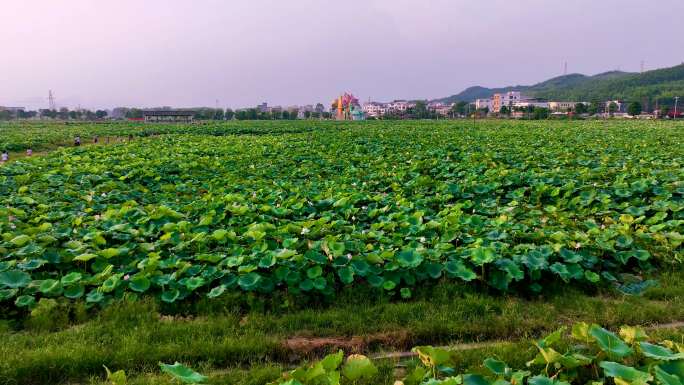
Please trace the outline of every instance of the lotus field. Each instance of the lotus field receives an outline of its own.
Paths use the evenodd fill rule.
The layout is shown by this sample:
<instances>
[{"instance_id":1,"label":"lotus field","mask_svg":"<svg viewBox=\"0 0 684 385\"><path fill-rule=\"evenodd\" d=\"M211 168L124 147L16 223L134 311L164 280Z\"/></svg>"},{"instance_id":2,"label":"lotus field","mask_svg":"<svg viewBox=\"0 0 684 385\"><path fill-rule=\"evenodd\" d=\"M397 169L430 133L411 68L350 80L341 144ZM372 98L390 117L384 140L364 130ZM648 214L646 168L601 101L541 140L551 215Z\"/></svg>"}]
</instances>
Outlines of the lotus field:
<instances>
[{"instance_id":1,"label":"lotus field","mask_svg":"<svg viewBox=\"0 0 684 385\"><path fill-rule=\"evenodd\" d=\"M637 277L681 263L684 228L684 132L679 126L639 122L515 123L493 122L371 122L336 124L294 122L280 130L240 130L240 123L210 126L163 128L162 135L109 145L59 149L44 156L15 161L0 167L0 307L33 307L42 297L64 297L102 306L126 295L150 295L168 303L223 295L229 292L282 293L329 298L345 287L365 286L398 298L410 298L414 289L444 280L471 284L490 291L541 292L548 283L559 281L578 286L626 286L627 277Z\"/></svg>"}]
</instances>

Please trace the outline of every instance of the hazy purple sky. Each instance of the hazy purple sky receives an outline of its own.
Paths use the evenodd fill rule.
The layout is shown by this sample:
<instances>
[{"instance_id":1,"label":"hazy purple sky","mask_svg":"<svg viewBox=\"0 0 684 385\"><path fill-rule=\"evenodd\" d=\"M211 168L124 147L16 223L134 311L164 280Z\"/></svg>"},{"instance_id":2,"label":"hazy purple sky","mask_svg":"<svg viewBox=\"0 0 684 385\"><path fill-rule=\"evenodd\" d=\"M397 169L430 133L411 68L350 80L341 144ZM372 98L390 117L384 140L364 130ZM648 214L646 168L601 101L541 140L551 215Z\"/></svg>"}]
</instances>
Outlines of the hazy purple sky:
<instances>
[{"instance_id":1,"label":"hazy purple sky","mask_svg":"<svg viewBox=\"0 0 684 385\"><path fill-rule=\"evenodd\" d=\"M562 63L567 60L570 72L593 74L617 68L637 72L643 59L648 69L676 65L684 60L683 34L684 0L485 0L105 0L2 0L0 30L0 105L15 105L35 108L46 107L48 90L53 89L59 106L95 108L121 106L209 106L236 107L253 106L262 101L284 105L329 102L340 92L350 90L362 99L431 98L450 95L472 85L497 86L534 83L562 73Z\"/></svg>"}]
</instances>

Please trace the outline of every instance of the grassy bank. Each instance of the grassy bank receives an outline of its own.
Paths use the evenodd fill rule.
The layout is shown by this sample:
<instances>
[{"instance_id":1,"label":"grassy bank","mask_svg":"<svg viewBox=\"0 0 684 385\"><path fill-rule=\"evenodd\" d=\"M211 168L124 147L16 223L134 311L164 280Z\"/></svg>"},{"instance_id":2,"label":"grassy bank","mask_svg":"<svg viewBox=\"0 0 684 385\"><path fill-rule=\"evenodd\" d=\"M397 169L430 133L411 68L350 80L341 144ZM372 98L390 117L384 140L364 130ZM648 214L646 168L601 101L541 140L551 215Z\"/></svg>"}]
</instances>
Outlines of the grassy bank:
<instances>
[{"instance_id":1,"label":"grassy bank","mask_svg":"<svg viewBox=\"0 0 684 385\"><path fill-rule=\"evenodd\" d=\"M277 376L284 367L341 348L365 353L404 350L416 345L447 345L455 343L492 340L517 341L535 337L577 321L596 322L612 329L624 324L646 325L684 320L684 271L660 275L658 287L650 289L642 296L627 296L608 290L585 292L573 288L553 287L544 297L526 298L485 294L467 286L447 284L417 291L414 299L407 302L390 301L377 296L342 294L334 304L312 305L307 309L273 311L249 310L227 303L206 302L186 308L163 309L151 302L120 303L100 312L93 318L81 323L65 325L58 331L12 330L20 325L5 323L0 350L0 384L29 384L83 382L103 374L102 364L140 376L140 383L154 383L156 377L144 373L158 373L157 363L180 361L207 372L217 371L218 383L250 384L260 376Z\"/></svg>"}]
</instances>

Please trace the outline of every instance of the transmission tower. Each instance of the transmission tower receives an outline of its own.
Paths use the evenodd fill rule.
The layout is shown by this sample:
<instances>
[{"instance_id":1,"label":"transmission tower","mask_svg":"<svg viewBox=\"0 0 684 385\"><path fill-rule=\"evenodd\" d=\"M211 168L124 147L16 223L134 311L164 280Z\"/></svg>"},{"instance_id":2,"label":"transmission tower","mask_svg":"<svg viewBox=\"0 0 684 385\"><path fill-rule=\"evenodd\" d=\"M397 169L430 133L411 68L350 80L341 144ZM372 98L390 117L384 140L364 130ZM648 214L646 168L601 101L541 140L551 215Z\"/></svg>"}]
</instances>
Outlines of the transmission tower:
<instances>
[{"instance_id":1,"label":"transmission tower","mask_svg":"<svg viewBox=\"0 0 684 385\"><path fill-rule=\"evenodd\" d=\"M54 96L51 89L50 91L49 89L49 98L48 96L49 104L49 109L52 110L56 110L56 105Z\"/></svg>"},{"instance_id":2,"label":"transmission tower","mask_svg":"<svg viewBox=\"0 0 684 385\"><path fill-rule=\"evenodd\" d=\"M640 64L641 64L641 73L643 74L645 71L645 62L643 59Z\"/></svg>"},{"instance_id":3,"label":"transmission tower","mask_svg":"<svg viewBox=\"0 0 684 385\"><path fill-rule=\"evenodd\" d=\"M568 72L568 65L567 60L565 63L564 61L564 66L563 75L566 76Z\"/></svg>"}]
</instances>

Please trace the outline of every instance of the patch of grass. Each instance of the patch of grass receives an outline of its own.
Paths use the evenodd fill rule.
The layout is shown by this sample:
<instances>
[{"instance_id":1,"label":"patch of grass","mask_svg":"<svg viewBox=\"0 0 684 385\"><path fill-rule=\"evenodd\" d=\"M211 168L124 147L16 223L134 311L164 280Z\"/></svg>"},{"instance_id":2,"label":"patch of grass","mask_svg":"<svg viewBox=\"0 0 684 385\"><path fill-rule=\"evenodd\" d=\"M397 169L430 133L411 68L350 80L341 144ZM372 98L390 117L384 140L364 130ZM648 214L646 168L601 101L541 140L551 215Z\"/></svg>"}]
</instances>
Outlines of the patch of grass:
<instances>
[{"instance_id":1,"label":"patch of grass","mask_svg":"<svg viewBox=\"0 0 684 385\"><path fill-rule=\"evenodd\" d=\"M125 301L107 308L90 321L57 332L0 330L0 358L0 383L25 384L57 383L86 380L90 377L103 375L102 364L116 370L123 369L132 374L158 373L158 363L179 361L209 371L221 368L261 367L265 376L291 364L316 357L287 349L282 342L291 336L334 337L368 336L379 333L406 331L407 338L395 341L388 340L366 346L364 352L407 349L418 344L447 345L451 343L491 340L515 341L536 337L577 321L595 322L612 329L624 324L641 325L684 320L684 272L672 272L659 277L660 286L649 290L642 296L624 296L606 290L588 294L574 288L561 288L543 297L533 298L477 293L475 288L446 284L417 291L412 301L397 302L371 296L341 297L338 303L314 306L308 309L271 311L241 310L229 301L223 309L216 304L194 309L196 314L164 314L154 301ZM513 361L529 359L519 350L498 347L496 351L484 349L484 353ZM239 380L221 383L251 384L251 377L241 377L240 370L236 369L226 376ZM142 376L139 383L161 383L156 376ZM463 353L464 358L477 354L469 351Z\"/></svg>"}]
</instances>

